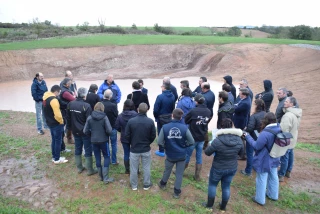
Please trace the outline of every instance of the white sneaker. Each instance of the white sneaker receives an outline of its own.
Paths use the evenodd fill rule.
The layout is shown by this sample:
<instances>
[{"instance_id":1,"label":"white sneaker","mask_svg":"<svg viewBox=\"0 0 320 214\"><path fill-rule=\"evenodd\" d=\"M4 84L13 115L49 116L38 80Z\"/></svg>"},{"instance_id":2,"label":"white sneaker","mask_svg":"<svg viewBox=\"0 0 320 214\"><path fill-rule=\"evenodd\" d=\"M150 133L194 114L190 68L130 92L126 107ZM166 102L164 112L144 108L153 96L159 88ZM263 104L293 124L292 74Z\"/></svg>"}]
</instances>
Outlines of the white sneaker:
<instances>
[{"instance_id":1,"label":"white sneaker","mask_svg":"<svg viewBox=\"0 0 320 214\"><path fill-rule=\"evenodd\" d=\"M70 149L66 149L60 152L63 153L68 153L72 151Z\"/></svg>"},{"instance_id":2,"label":"white sneaker","mask_svg":"<svg viewBox=\"0 0 320 214\"><path fill-rule=\"evenodd\" d=\"M60 157L60 160L65 160L65 157ZM55 161L53 157L52 160L53 164Z\"/></svg>"},{"instance_id":3,"label":"white sneaker","mask_svg":"<svg viewBox=\"0 0 320 214\"><path fill-rule=\"evenodd\" d=\"M59 159L58 161L54 161L54 164L59 164L66 163L69 161L65 159Z\"/></svg>"},{"instance_id":4,"label":"white sneaker","mask_svg":"<svg viewBox=\"0 0 320 214\"><path fill-rule=\"evenodd\" d=\"M132 189L133 191L137 191L137 187L133 187Z\"/></svg>"}]
</instances>

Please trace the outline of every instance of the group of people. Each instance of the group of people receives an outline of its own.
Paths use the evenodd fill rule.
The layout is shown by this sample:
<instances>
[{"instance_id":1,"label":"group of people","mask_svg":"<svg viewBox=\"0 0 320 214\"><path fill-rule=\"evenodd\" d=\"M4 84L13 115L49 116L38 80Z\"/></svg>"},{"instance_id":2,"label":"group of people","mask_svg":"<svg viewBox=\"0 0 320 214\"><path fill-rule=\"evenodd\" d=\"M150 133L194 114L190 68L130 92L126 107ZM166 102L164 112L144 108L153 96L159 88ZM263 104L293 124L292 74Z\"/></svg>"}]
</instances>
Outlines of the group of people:
<instances>
[{"instance_id":1,"label":"group of people","mask_svg":"<svg viewBox=\"0 0 320 214\"><path fill-rule=\"evenodd\" d=\"M243 175L251 176L253 168L256 172L256 194L253 198L254 202L264 206L266 196L273 200L278 200L279 184L286 177L290 178L293 165L294 154L293 150L297 140L299 123L303 112L299 107L295 98L288 95L289 91L285 88L280 88L277 92L279 103L275 114L269 111L274 97L271 80L263 80L264 91L255 96L253 115L250 115L253 98L253 94L246 79L241 79L238 97L230 75L225 76L222 89L218 94L219 108L217 114L217 131L209 146L208 125L214 115L215 94L211 89L206 77L200 77L198 87L192 91L189 87L189 80L180 81L181 94L179 97L176 87L170 83L170 77L164 77L161 87L162 92L158 95L154 104L153 113L157 126L146 114L150 107L148 92L141 79L132 83L133 92L127 95L122 111L119 115L118 106L122 96L120 88L115 82L112 75L108 75L106 79L99 88L95 83L90 86L89 91L81 86L78 90L71 72L67 71L60 85L54 85L48 90L42 73L36 73L31 89L35 102L37 121L37 129L39 134L44 134L43 129L50 129L52 141L52 163L57 164L65 163L69 161L60 156L61 152L71 152L65 148L64 136L69 144L75 143L75 161L78 173L82 173L86 168L88 175L98 174L101 181L105 183L114 182L109 175L110 160L112 165L118 165L117 152L117 132L120 132L120 140L123 147L125 172L130 175L130 182L132 190L138 190L138 183L139 165L141 160L143 175L143 189L147 190L153 185L151 181L151 145L158 135L157 143L160 148L154 154L165 158L165 167L163 175L157 186L164 190L173 168L176 165L173 198L180 198L184 170L188 167L193 151L196 150L195 181L199 181L201 177L202 161L202 151L209 156L214 155L213 161L209 176L208 199L203 205L208 208L212 208L215 200L217 184L221 181L222 191L222 200L219 206L221 210L225 210L230 196L230 185L234 176L237 171L238 159L247 160L246 168L240 171ZM274 134L265 129L270 129L277 133L281 131L292 133L293 137L290 148L282 158L273 158L268 154L275 140ZM84 148L85 168L81 162ZM94 169L92 153L94 153L96 164ZM101 152L104 159L102 165Z\"/></svg>"}]
</instances>

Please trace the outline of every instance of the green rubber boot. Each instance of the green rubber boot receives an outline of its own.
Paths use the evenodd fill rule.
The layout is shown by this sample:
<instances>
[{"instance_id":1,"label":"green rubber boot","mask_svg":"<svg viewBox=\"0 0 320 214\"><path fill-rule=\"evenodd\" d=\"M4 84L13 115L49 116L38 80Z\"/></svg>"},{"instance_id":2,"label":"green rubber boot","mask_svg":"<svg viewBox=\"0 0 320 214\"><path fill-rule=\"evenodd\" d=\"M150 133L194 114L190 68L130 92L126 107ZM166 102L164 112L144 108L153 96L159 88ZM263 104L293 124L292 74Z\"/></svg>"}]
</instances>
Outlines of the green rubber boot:
<instances>
[{"instance_id":1,"label":"green rubber boot","mask_svg":"<svg viewBox=\"0 0 320 214\"><path fill-rule=\"evenodd\" d=\"M76 166L78 170L78 172L79 174L83 172L85 168L83 167L82 163L82 159L81 155L75 155L75 160Z\"/></svg>"},{"instance_id":2,"label":"green rubber boot","mask_svg":"<svg viewBox=\"0 0 320 214\"><path fill-rule=\"evenodd\" d=\"M97 169L93 169L93 157L85 157L85 163L87 171L87 174L88 176L93 175L99 172L98 171Z\"/></svg>"}]
</instances>

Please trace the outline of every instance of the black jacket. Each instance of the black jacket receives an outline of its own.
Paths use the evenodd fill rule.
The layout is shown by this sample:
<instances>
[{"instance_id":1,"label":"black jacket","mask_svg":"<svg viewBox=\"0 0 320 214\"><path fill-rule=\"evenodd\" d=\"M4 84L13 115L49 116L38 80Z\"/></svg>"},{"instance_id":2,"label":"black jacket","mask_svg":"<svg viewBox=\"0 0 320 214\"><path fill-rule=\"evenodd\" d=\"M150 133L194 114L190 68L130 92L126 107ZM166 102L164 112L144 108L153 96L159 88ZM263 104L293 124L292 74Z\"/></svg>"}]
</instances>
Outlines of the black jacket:
<instances>
[{"instance_id":1,"label":"black jacket","mask_svg":"<svg viewBox=\"0 0 320 214\"><path fill-rule=\"evenodd\" d=\"M126 127L125 132L125 136L131 146L130 151L130 152L135 153L144 153L150 151L151 148L150 145L154 140L156 136L156 131L154 121L146 116L146 114L139 113L137 116L129 120Z\"/></svg>"},{"instance_id":2,"label":"black jacket","mask_svg":"<svg viewBox=\"0 0 320 214\"><path fill-rule=\"evenodd\" d=\"M170 85L170 90L174 96L175 97L175 101L177 101L178 97L177 90L175 86L171 84Z\"/></svg>"},{"instance_id":3,"label":"black jacket","mask_svg":"<svg viewBox=\"0 0 320 214\"><path fill-rule=\"evenodd\" d=\"M234 127L238 128L243 129L245 128L248 122L250 113L251 106L251 102L250 97L247 97L234 105L235 109L235 112L233 116Z\"/></svg>"},{"instance_id":4,"label":"black jacket","mask_svg":"<svg viewBox=\"0 0 320 214\"><path fill-rule=\"evenodd\" d=\"M133 110L131 111L127 110L125 111L124 111L120 114L119 115L116 120L115 125L115 129L119 132L121 132L121 137L120 139L122 143L128 143L127 139L125 137L125 129L127 124L130 119L136 116L137 116L138 113Z\"/></svg>"},{"instance_id":5,"label":"black jacket","mask_svg":"<svg viewBox=\"0 0 320 214\"><path fill-rule=\"evenodd\" d=\"M227 101L228 102L223 103L219 105L218 113L217 128L220 129L221 129L221 123L223 119L228 118L232 120L233 115L234 111L234 107L231 103Z\"/></svg>"},{"instance_id":6,"label":"black jacket","mask_svg":"<svg viewBox=\"0 0 320 214\"><path fill-rule=\"evenodd\" d=\"M237 169L238 163L237 159L238 155L242 155L244 153L244 149L241 137L242 133L243 132L239 129L221 129L217 131L217 136L211 144L211 145L206 148L205 153L208 156L213 155L211 154L215 153L213 161L212 167L219 170L233 170Z\"/></svg>"},{"instance_id":7,"label":"black jacket","mask_svg":"<svg viewBox=\"0 0 320 214\"><path fill-rule=\"evenodd\" d=\"M277 119L277 123L280 123L281 121L282 116L283 118L284 113L283 109L284 107L284 103L287 97L283 97L285 98L281 98L279 101L279 103L276 110L275 114Z\"/></svg>"},{"instance_id":8,"label":"black jacket","mask_svg":"<svg viewBox=\"0 0 320 214\"><path fill-rule=\"evenodd\" d=\"M232 81L232 76L228 75L222 78L224 78L226 82L226 83L230 85L231 87L231 92L234 98L234 103L236 99L236 89L232 82L233 80Z\"/></svg>"},{"instance_id":9,"label":"black jacket","mask_svg":"<svg viewBox=\"0 0 320 214\"><path fill-rule=\"evenodd\" d=\"M71 129L73 134L79 136L84 136L83 130L87 119L91 114L92 110L89 104L85 102L83 98L78 98L74 101L71 101L67 106L67 129L69 130Z\"/></svg>"},{"instance_id":10,"label":"black jacket","mask_svg":"<svg viewBox=\"0 0 320 214\"><path fill-rule=\"evenodd\" d=\"M100 98L99 95L98 95L94 92L93 91L89 91L86 97L86 98L85 102L89 103L92 109L93 111L94 109L94 105L95 107L96 103L100 102Z\"/></svg>"},{"instance_id":11,"label":"black jacket","mask_svg":"<svg viewBox=\"0 0 320 214\"><path fill-rule=\"evenodd\" d=\"M185 118L185 123L189 125L189 129L195 141L195 142L199 142L204 141L206 133L207 133L208 129L208 125L211 119L211 111L203 104L199 104L194 108L189 111Z\"/></svg>"},{"instance_id":12,"label":"black jacket","mask_svg":"<svg viewBox=\"0 0 320 214\"><path fill-rule=\"evenodd\" d=\"M266 113L265 111L262 111L255 113L251 115L246 129L245 131L246 131L251 135L254 140L257 140L257 137L255 133L254 134L254 130L257 130L259 134L261 130L261 121L264 117Z\"/></svg>"},{"instance_id":13,"label":"black jacket","mask_svg":"<svg viewBox=\"0 0 320 214\"><path fill-rule=\"evenodd\" d=\"M205 99L205 103L207 107L210 110L211 114L211 118L213 115L213 109L215 101L215 96L212 90L208 90L207 92L202 92L202 96L203 95Z\"/></svg>"},{"instance_id":14,"label":"black jacket","mask_svg":"<svg viewBox=\"0 0 320 214\"><path fill-rule=\"evenodd\" d=\"M255 96L255 99L259 99L259 98L261 94L261 98L265 103L266 108L266 112L268 112L270 111L270 107L272 103L274 95L272 88L272 82L269 80L264 80L263 83L264 83L264 87L265 91L260 93Z\"/></svg>"},{"instance_id":15,"label":"black jacket","mask_svg":"<svg viewBox=\"0 0 320 214\"><path fill-rule=\"evenodd\" d=\"M135 109L136 113L139 106L140 103L146 103L148 106L148 110L150 107L148 97L148 95L143 93L141 92L143 91L136 91L132 92L132 94L127 95L127 99L128 99L132 100L135 106ZM132 96L133 94L133 98Z\"/></svg>"},{"instance_id":16,"label":"black jacket","mask_svg":"<svg viewBox=\"0 0 320 214\"><path fill-rule=\"evenodd\" d=\"M115 126L115 122L118 116L118 113L117 104L114 103L109 100L105 99L103 99L102 104L103 104L105 108L104 111L107 116L112 127L113 129Z\"/></svg>"},{"instance_id":17,"label":"black jacket","mask_svg":"<svg viewBox=\"0 0 320 214\"><path fill-rule=\"evenodd\" d=\"M91 142L94 143L103 143L107 142L108 138L108 135L110 135L112 131L112 128L108 119L105 113L103 112L97 111L93 111L91 115L91 116L88 117L83 131L86 135L91 136Z\"/></svg>"}]
</instances>

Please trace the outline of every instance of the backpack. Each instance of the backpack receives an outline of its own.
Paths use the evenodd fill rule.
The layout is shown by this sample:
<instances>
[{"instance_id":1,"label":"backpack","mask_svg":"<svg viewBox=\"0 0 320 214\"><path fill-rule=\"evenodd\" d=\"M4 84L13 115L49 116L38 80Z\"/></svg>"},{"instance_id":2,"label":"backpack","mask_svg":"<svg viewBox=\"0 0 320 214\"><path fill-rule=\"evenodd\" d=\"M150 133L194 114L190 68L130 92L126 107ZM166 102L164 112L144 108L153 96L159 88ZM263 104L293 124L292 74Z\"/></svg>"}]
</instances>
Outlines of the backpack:
<instances>
[{"instance_id":1,"label":"backpack","mask_svg":"<svg viewBox=\"0 0 320 214\"><path fill-rule=\"evenodd\" d=\"M281 132L277 133L270 129L265 129L263 130L273 134L275 137L275 138L274 142L270 151L267 146L267 150L269 151L269 155L274 158L277 158L282 156L286 153L289 148L290 144L290 139L293 138L292 134L289 132L285 132L279 131Z\"/></svg>"}]
</instances>

